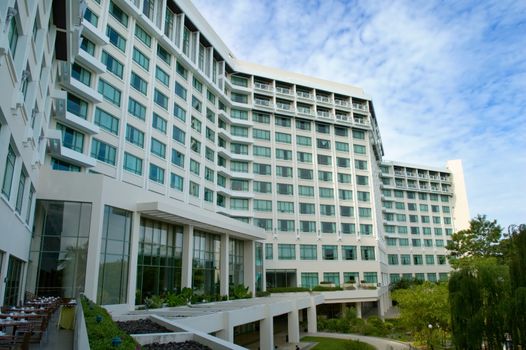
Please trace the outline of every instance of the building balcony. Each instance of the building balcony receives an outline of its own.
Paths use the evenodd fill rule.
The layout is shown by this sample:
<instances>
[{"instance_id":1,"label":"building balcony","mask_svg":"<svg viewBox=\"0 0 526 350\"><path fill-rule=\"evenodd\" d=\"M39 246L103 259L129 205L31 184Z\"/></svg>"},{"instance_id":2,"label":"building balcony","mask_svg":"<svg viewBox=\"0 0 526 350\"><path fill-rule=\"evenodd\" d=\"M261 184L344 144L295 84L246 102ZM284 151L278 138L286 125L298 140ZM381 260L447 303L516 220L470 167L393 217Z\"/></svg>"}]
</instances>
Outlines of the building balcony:
<instances>
[{"instance_id":1,"label":"building balcony","mask_svg":"<svg viewBox=\"0 0 526 350\"><path fill-rule=\"evenodd\" d=\"M335 99L334 102L336 106L341 107L350 108L350 103L346 101L337 99Z\"/></svg>"},{"instance_id":2,"label":"building balcony","mask_svg":"<svg viewBox=\"0 0 526 350\"><path fill-rule=\"evenodd\" d=\"M103 64L93 56L92 56L85 51L83 50L79 50L79 52L75 59L75 61L85 66L94 72L98 74L101 74L106 72L106 66Z\"/></svg>"},{"instance_id":3,"label":"building balcony","mask_svg":"<svg viewBox=\"0 0 526 350\"><path fill-rule=\"evenodd\" d=\"M271 100L268 100L255 98L254 101L254 106L257 107L263 108L269 110L274 110L274 106Z\"/></svg>"},{"instance_id":4,"label":"building balcony","mask_svg":"<svg viewBox=\"0 0 526 350\"><path fill-rule=\"evenodd\" d=\"M93 26L90 22L85 19L83 19L82 24L83 27L82 34L83 35L98 45L103 46L107 45L109 42L109 40L107 36L97 28Z\"/></svg>"},{"instance_id":5,"label":"building balcony","mask_svg":"<svg viewBox=\"0 0 526 350\"><path fill-rule=\"evenodd\" d=\"M313 94L307 92L301 91L297 91L296 94L297 98L298 98L311 101L313 100Z\"/></svg>"},{"instance_id":6,"label":"building balcony","mask_svg":"<svg viewBox=\"0 0 526 350\"><path fill-rule=\"evenodd\" d=\"M254 198L254 193L249 191L239 191L222 187L218 187L217 192L231 197L242 198L246 198L251 199L249 198Z\"/></svg>"},{"instance_id":7,"label":"building balcony","mask_svg":"<svg viewBox=\"0 0 526 350\"><path fill-rule=\"evenodd\" d=\"M269 84L267 84L255 81L254 84L254 89L260 91L271 93L274 91L273 87Z\"/></svg>"},{"instance_id":8,"label":"building balcony","mask_svg":"<svg viewBox=\"0 0 526 350\"><path fill-rule=\"evenodd\" d=\"M314 111L308 108L302 107L298 107L297 109L297 113L302 115L311 116L309 117L314 117L315 115Z\"/></svg>"},{"instance_id":9,"label":"building balcony","mask_svg":"<svg viewBox=\"0 0 526 350\"><path fill-rule=\"evenodd\" d=\"M93 158L82 153L66 147L62 145L62 133L58 130L48 130L47 135L46 134L48 140L47 147L47 152L55 158L66 161L75 165L83 167L94 167L96 164L96 159Z\"/></svg>"},{"instance_id":10,"label":"building balcony","mask_svg":"<svg viewBox=\"0 0 526 350\"><path fill-rule=\"evenodd\" d=\"M366 112L368 111L367 105L365 104L356 103L352 103L352 108L355 110Z\"/></svg>"},{"instance_id":11,"label":"building balcony","mask_svg":"<svg viewBox=\"0 0 526 350\"><path fill-rule=\"evenodd\" d=\"M279 94L289 96L293 96L293 93L291 89L277 86L276 89L276 93Z\"/></svg>"},{"instance_id":12,"label":"building balcony","mask_svg":"<svg viewBox=\"0 0 526 350\"><path fill-rule=\"evenodd\" d=\"M313 292L313 294L319 294L323 295L325 300L324 303L328 304L332 303L353 302L362 301L360 302L370 301L374 301L378 299L383 294L387 293L387 287L379 287L375 284L345 284L342 286L345 290L339 291ZM345 289L347 288L355 288L353 289Z\"/></svg>"},{"instance_id":13,"label":"building balcony","mask_svg":"<svg viewBox=\"0 0 526 350\"><path fill-rule=\"evenodd\" d=\"M332 114L330 112L326 111L317 111L317 116L322 118L333 119Z\"/></svg>"},{"instance_id":14,"label":"building balcony","mask_svg":"<svg viewBox=\"0 0 526 350\"><path fill-rule=\"evenodd\" d=\"M329 105L333 104L332 103L332 99L330 97L319 95L317 95L316 98L317 102Z\"/></svg>"},{"instance_id":15,"label":"building balcony","mask_svg":"<svg viewBox=\"0 0 526 350\"><path fill-rule=\"evenodd\" d=\"M73 113L67 111L67 102L65 98L54 98L53 114L54 118L60 121L64 124L72 127L87 134L92 135L100 133L100 128L96 125L83 118L78 116Z\"/></svg>"},{"instance_id":16,"label":"building balcony","mask_svg":"<svg viewBox=\"0 0 526 350\"><path fill-rule=\"evenodd\" d=\"M71 65L67 62L61 62L59 65L58 81L65 89L74 93L82 98L87 100L93 103L99 103L103 101L103 96L93 88L71 77Z\"/></svg>"}]
</instances>

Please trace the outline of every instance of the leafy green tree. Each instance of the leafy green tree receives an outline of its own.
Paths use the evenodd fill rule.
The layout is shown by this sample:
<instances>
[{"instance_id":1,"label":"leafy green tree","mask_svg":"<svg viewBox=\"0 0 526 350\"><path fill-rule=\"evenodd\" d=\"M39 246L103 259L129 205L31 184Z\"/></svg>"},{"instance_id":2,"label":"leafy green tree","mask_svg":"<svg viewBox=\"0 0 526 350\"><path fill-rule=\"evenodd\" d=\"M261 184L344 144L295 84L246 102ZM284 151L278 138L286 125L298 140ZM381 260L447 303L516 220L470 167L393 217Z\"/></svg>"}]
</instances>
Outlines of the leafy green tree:
<instances>
[{"instance_id":1,"label":"leafy green tree","mask_svg":"<svg viewBox=\"0 0 526 350\"><path fill-rule=\"evenodd\" d=\"M452 272L449 283L449 297L451 308L451 324L453 339L457 348L466 349L479 349L483 339L488 350L500 349L504 340L504 335L508 329L508 314L510 298L510 281L507 265L498 264L496 257L488 258L472 258L469 266L462 266L459 270Z\"/></svg>"},{"instance_id":2,"label":"leafy green tree","mask_svg":"<svg viewBox=\"0 0 526 350\"><path fill-rule=\"evenodd\" d=\"M392 292L392 298L398 303L400 310L400 319L403 325L409 329L416 338L422 341L428 340L430 336L430 332L429 325L431 324L433 328L447 333L450 328L450 310L448 298L448 288L446 283L437 283L425 282L419 285L413 285L406 289L398 289Z\"/></svg>"},{"instance_id":3,"label":"leafy green tree","mask_svg":"<svg viewBox=\"0 0 526 350\"><path fill-rule=\"evenodd\" d=\"M512 337L515 344L526 345L526 225L521 225L508 239L510 248L509 251L509 262L511 287L510 318L510 322Z\"/></svg>"},{"instance_id":4,"label":"leafy green tree","mask_svg":"<svg viewBox=\"0 0 526 350\"><path fill-rule=\"evenodd\" d=\"M491 221L487 219L485 215L479 215L470 221L470 226L468 229L459 231L453 234L450 241L447 246L449 253L449 262L452 267L458 268L464 265L469 265L471 260L478 257L503 257L502 247L499 243L502 237L503 230L501 226L497 224L496 220Z\"/></svg>"}]
</instances>

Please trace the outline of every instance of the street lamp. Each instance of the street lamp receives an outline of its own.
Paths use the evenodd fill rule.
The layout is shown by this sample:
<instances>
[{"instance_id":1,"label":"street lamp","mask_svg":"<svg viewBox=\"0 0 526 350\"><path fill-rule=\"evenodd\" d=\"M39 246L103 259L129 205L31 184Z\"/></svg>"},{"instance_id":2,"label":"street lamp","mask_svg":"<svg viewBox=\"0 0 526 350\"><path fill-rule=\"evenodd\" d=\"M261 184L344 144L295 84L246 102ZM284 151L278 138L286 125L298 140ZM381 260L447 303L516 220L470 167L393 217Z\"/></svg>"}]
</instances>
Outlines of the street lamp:
<instances>
[{"instance_id":1,"label":"street lamp","mask_svg":"<svg viewBox=\"0 0 526 350\"><path fill-rule=\"evenodd\" d=\"M429 330L429 334L427 348L429 350L429 349L433 349L431 342L432 334L433 325L430 322L428 325Z\"/></svg>"}]
</instances>

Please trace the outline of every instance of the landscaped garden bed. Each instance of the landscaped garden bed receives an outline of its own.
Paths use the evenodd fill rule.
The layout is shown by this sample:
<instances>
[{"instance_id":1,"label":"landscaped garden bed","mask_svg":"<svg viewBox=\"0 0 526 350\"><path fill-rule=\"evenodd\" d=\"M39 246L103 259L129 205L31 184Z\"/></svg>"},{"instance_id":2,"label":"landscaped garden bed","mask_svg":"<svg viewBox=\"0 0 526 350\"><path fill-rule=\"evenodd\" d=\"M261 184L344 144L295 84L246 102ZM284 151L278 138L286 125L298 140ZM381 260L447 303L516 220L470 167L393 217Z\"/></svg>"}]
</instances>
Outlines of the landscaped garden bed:
<instances>
[{"instance_id":1,"label":"landscaped garden bed","mask_svg":"<svg viewBox=\"0 0 526 350\"><path fill-rule=\"evenodd\" d=\"M139 334L162 333L172 333L173 331L166 328L154 322L149 319L142 319L138 320L126 321L121 321L115 322L120 329L128 334Z\"/></svg>"},{"instance_id":2,"label":"landscaped garden bed","mask_svg":"<svg viewBox=\"0 0 526 350\"><path fill-rule=\"evenodd\" d=\"M163 344L157 343L150 344L142 346L142 350L212 350L207 346L203 345L194 341L186 341L184 342L172 342Z\"/></svg>"}]
</instances>

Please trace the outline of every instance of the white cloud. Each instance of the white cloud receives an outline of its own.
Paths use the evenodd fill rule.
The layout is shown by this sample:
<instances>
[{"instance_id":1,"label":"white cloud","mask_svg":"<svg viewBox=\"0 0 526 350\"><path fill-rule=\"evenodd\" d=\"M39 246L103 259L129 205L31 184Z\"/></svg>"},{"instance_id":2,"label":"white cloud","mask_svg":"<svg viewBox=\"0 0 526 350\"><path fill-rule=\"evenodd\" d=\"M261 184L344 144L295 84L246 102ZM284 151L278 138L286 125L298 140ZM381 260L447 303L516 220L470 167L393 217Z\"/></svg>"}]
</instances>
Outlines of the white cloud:
<instances>
[{"instance_id":1,"label":"white cloud","mask_svg":"<svg viewBox=\"0 0 526 350\"><path fill-rule=\"evenodd\" d=\"M463 160L472 216L478 213L484 213L506 225L526 221L526 187L524 181L526 170L526 48L526 3L511 0L473 1L446 4L436 1L318 1L195 0L195 4L236 55L241 59L363 87L373 97L387 158L433 165L444 165L446 160L459 158Z\"/></svg>"}]
</instances>

